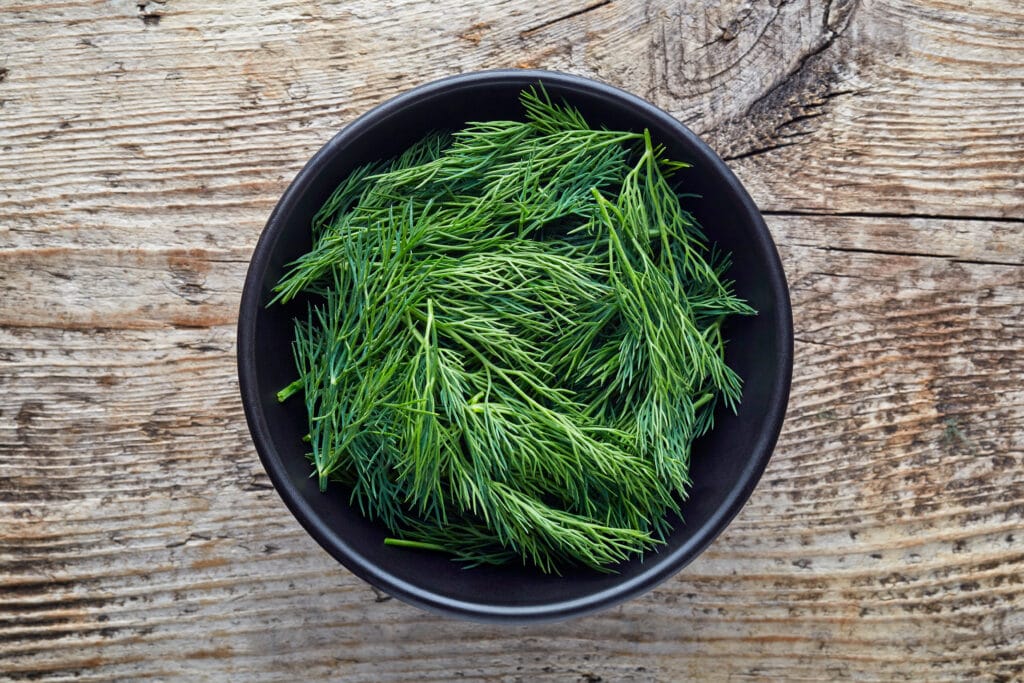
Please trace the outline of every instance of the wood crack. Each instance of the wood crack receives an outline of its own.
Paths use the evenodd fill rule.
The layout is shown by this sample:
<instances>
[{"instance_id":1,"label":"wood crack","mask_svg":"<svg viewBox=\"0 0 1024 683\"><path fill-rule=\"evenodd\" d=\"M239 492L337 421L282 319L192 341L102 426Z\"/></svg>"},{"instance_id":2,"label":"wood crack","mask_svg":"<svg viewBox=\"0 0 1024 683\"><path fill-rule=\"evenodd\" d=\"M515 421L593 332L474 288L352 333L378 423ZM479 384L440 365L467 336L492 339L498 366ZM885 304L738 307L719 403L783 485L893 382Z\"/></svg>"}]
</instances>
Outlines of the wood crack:
<instances>
[{"instance_id":1,"label":"wood crack","mask_svg":"<svg viewBox=\"0 0 1024 683\"><path fill-rule=\"evenodd\" d=\"M798 142L784 142L776 144L770 145L749 150L739 154L724 156L722 157L724 161L735 161L756 156L782 148L796 145Z\"/></svg>"},{"instance_id":2,"label":"wood crack","mask_svg":"<svg viewBox=\"0 0 1024 683\"><path fill-rule=\"evenodd\" d=\"M914 213L884 212L823 212L792 210L761 210L762 215L769 216L792 217L841 217L864 218L893 219L914 219L973 222L996 222L1024 224L1024 218L1000 216L966 216L951 214Z\"/></svg>"},{"instance_id":3,"label":"wood crack","mask_svg":"<svg viewBox=\"0 0 1024 683\"><path fill-rule=\"evenodd\" d=\"M882 256L911 257L923 257L949 259L954 256L950 254L913 252L909 251L878 249L863 247L850 247L830 245L819 248L832 252L875 255Z\"/></svg>"},{"instance_id":4,"label":"wood crack","mask_svg":"<svg viewBox=\"0 0 1024 683\"><path fill-rule=\"evenodd\" d=\"M179 541L170 542L165 545L166 548L174 548L184 546L197 541L208 541L212 539L211 535L202 533L194 532L184 539Z\"/></svg>"},{"instance_id":5,"label":"wood crack","mask_svg":"<svg viewBox=\"0 0 1024 683\"><path fill-rule=\"evenodd\" d=\"M1024 267L1024 262L1003 261L999 260L987 259L952 258L949 259L953 263L971 265L1003 266Z\"/></svg>"},{"instance_id":6,"label":"wood crack","mask_svg":"<svg viewBox=\"0 0 1024 683\"><path fill-rule=\"evenodd\" d=\"M842 345L834 344L826 342L818 341L795 336L794 341L798 343L831 348L843 348Z\"/></svg>"},{"instance_id":7,"label":"wood crack","mask_svg":"<svg viewBox=\"0 0 1024 683\"><path fill-rule=\"evenodd\" d=\"M567 20L575 18L608 5L612 3L612 0L602 0L575 11L543 22L537 25L519 32L520 38L528 38L536 33L553 25Z\"/></svg>"},{"instance_id":8,"label":"wood crack","mask_svg":"<svg viewBox=\"0 0 1024 683\"><path fill-rule=\"evenodd\" d=\"M767 100L771 99L775 94L790 87L795 82L800 81L803 73L813 58L821 55L834 45L836 41L845 31L849 24L849 19L857 3L851 3L842 20L842 26L836 26L837 22L832 21L831 16L833 0L828 0L823 15L823 23L824 39L807 53L801 57L794 68L764 93L748 105L745 115L749 116L757 107Z\"/></svg>"},{"instance_id":9,"label":"wood crack","mask_svg":"<svg viewBox=\"0 0 1024 683\"><path fill-rule=\"evenodd\" d=\"M860 96L866 94L866 90L845 85L835 67L844 60L846 45L836 47L838 40L848 29L858 0L830 0L820 20L819 33L813 38L810 46L803 48L795 57L795 64L782 74L763 92L756 95L743 110L743 114L734 117L718 127L718 134L727 141L723 154L733 154L727 160L754 157L789 145L776 144L784 140L793 145L801 142L800 138L808 138L829 125L828 117L830 104L837 98L848 95Z\"/></svg>"},{"instance_id":10,"label":"wood crack","mask_svg":"<svg viewBox=\"0 0 1024 683\"><path fill-rule=\"evenodd\" d=\"M992 259L974 259L957 257L953 254L920 252L916 251L894 250L878 249L863 247L851 247L828 245L803 244L803 246L830 252L886 256L941 259L946 260L952 263L994 266L1024 267L1024 262L1004 261Z\"/></svg>"}]
</instances>

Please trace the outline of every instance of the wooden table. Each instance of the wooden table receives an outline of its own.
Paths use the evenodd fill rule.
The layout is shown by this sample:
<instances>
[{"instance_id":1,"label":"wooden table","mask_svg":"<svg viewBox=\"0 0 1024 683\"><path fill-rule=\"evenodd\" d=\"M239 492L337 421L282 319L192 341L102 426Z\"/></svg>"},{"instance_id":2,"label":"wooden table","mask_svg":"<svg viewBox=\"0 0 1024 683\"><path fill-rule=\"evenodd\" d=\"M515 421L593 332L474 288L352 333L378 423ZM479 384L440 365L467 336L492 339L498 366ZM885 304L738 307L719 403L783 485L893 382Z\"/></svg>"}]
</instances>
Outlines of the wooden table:
<instances>
[{"instance_id":1,"label":"wooden table","mask_svg":"<svg viewBox=\"0 0 1024 683\"><path fill-rule=\"evenodd\" d=\"M0 30L0 675L15 679L144 679L416 681L652 681L759 679L1024 680L1024 58L1024 7L1019 0L570 0L473 2L393 0L116 0L44 3L2 0ZM550 68L596 77L648 98L703 135L732 166L764 211L789 275L796 326L796 367L787 425L760 486L734 523L697 562L651 593L609 611L567 623L509 628L450 621L388 599L343 570L300 529L269 484L249 439L239 400L233 351L237 305L249 255L277 198L308 157L355 116L410 86L458 72L508 66Z\"/></svg>"}]
</instances>

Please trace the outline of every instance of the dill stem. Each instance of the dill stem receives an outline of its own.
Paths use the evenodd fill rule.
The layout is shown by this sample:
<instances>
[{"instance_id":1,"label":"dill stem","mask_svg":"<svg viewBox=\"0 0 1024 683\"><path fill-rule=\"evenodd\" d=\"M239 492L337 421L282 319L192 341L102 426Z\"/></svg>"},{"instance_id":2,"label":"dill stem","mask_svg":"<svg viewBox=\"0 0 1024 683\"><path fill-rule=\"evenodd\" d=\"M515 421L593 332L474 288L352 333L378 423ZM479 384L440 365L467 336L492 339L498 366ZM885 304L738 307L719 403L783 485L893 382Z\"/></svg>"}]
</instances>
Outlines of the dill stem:
<instances>
[{"instance_id":1,"label":"dill stem","mask_svg":"<svg viewBox=\"0 0 1024 683\"><path fill-rule=\"evenodd\" d=\"M692 406L694 411L698 410L705 405L714 398L714 394L710 393L705 393L699 397L696 401L694 401Z\"/></svg>"},{"instance_id":2,"label":"dill stem","mask_svg":"<svg viewBox=\"0 0 1024 683\"><path fill-rule=\"evenodd\" d=\"M303 388L303 380L301 377L295 380L278 392L276 396L278 401L282 403Z\"/></svg>"},{"instance_id":3,"label":"dill stem","mask_svg":"<svg viewBox=\"0 0 1024 683\"><path fill-rule=\"evenodd\" d=\"M389 546L445 552L449 552L449 549L439 544L428 542L410 540L393 537L385 537L384 544Z\"/></svg>"}]
</instances>

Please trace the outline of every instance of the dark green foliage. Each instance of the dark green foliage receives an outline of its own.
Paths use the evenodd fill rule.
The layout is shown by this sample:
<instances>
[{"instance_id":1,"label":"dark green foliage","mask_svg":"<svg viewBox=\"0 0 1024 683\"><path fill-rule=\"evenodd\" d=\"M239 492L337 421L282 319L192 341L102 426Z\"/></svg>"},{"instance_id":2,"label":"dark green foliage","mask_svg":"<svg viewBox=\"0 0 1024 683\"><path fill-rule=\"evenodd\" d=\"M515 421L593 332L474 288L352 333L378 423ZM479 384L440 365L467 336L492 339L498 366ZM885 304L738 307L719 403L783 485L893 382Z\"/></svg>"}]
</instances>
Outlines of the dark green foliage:
<instances>
[{"instance_id":1,"label":"dark green foliage","mask_svg":"<svg viewBox=\"0 0 1024 683\"><path fill-rule=\"evenodd\" d=\"M657 546L667 530L666 517L687 494L690 444L711 427L717 401L735 411L742 381L723 361L722 321L728 315L754 313L722 278L728 261L713 251L666 178L686 165L667 161L647 134L590 129L576 110L552 104L542 91L522 94L527 120L474 123L451 135L431 136L392 162L357 170L336 191L313 221L314 247L278 283L276 302L310 294L309 315L296 323L294 350L299 379L280 393L281 401L301 393L310 417L309 446L322 490L334 479L350 487L353 505L391 530L390 545L442 550L470 564L505 562L517 558L550 572L576 563L601 570Z\"/></svg>"}]
</instances>

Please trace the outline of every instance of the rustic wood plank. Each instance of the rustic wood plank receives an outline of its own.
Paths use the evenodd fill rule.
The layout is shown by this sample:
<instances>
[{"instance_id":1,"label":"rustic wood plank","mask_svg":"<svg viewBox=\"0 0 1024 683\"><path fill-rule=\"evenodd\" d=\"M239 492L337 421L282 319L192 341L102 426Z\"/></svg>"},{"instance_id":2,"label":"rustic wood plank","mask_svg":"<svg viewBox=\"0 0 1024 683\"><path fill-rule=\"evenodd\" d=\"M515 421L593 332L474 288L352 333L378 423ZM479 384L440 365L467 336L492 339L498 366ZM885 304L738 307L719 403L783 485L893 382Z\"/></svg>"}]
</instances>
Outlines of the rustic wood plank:
<instances>
[{"instance_id":1,"label":"rustic wood plank","mask_svg":"<svg viewBox=\"0 0 1024 683\"><path fill-rule=\"evenodd\" d=\"M1024 108L1024 9L1016 1L792 0L501 1L482 5L392 1L96 2L6 3L0 25L0 518L0 677L49 680L342 678L349 681L783 679L1012 680L1024 677L1024 352L1024 126L1018 113ZM515 65L560 69L595 76L650 98L701 133L731 162L766 213L791 283L797 334L794 386L786 428L760 487L728 531L692 566L648 595L603 613L565 624L505 628L450 622L385 598L341 569L298 527L273 491L252 449L242 416L234 364L234 320L247 258L277 197L308 157L355 115L407 87L458 71Z\"/></svg>"},{"instance_id":2,"label":"rustic wood plank","mask_svg":"<svg viewBox=\"0 0 1024 683\"><path fill-rule=\"evenodd\" d=\"M722 677L869 675L889 679L1011 672L1021 667L1019 604L1024 489L1019 472L1024 451L1022 372L1024 268L978 261L969 242L951 258L836 250L829 232L832 219L789 217L772 220L790 274L798 328L796 389L786 431L759 490L722 539L685 573L641 599L576 624L507 629L450 622L386 600L337 567L288 517L251 453L237 401L229 328L58 330L49 327L5 328L2 382L16 420L1 431L8 526L2 547L4 636L0 651L17 671L133 678L220 672L270 680L301 667L312 676L344 674L352 680L448 680L461 670L469 679L601 677L610 680L670 680L705 674L712 655ZM1008 233L990 225L990 250L1020 252L1019 233ZM885 236L903 222L890 219L888 225L862 226L858 232ZM795 244L801 234L817 244Z\"/></svg>"},{"instance_id":3,"label":"rustic wood plank","mask_svg":"<svg viewBox=\"0 0 1024 683\"><path fill-rule=\"evenodd\" d=\"M240 227L256 230L249 216L264 216L285 182L328 135L368 107L400 89L458 70L522 64L567 69L607 79L651 98L702 133L731 158L763 207L770 209L1024 218L1021 159L1024 66L1015 57L1024 46L1024 19L998 2L976 3L969 14L943 4L858 2L727 2L708 10L701 2L642 2L587 5L562 1L527 10L512 2L439 13L417 4L324 3L307 11L286 3L271 4L262 12L246 6L231 15L192 3L164 4L157 25L140 22L135 3L69 5L39 23L18 21L19 11L6 14L4 99L5 143L0 168L21 178L20 191L0 205L20 232L46 221L93 234L160 212L164 222L153 241L180 230L217 232ZM211 222L197 227L191 210L197 197L211 210Z\"/></svg>"}]
</instances>

